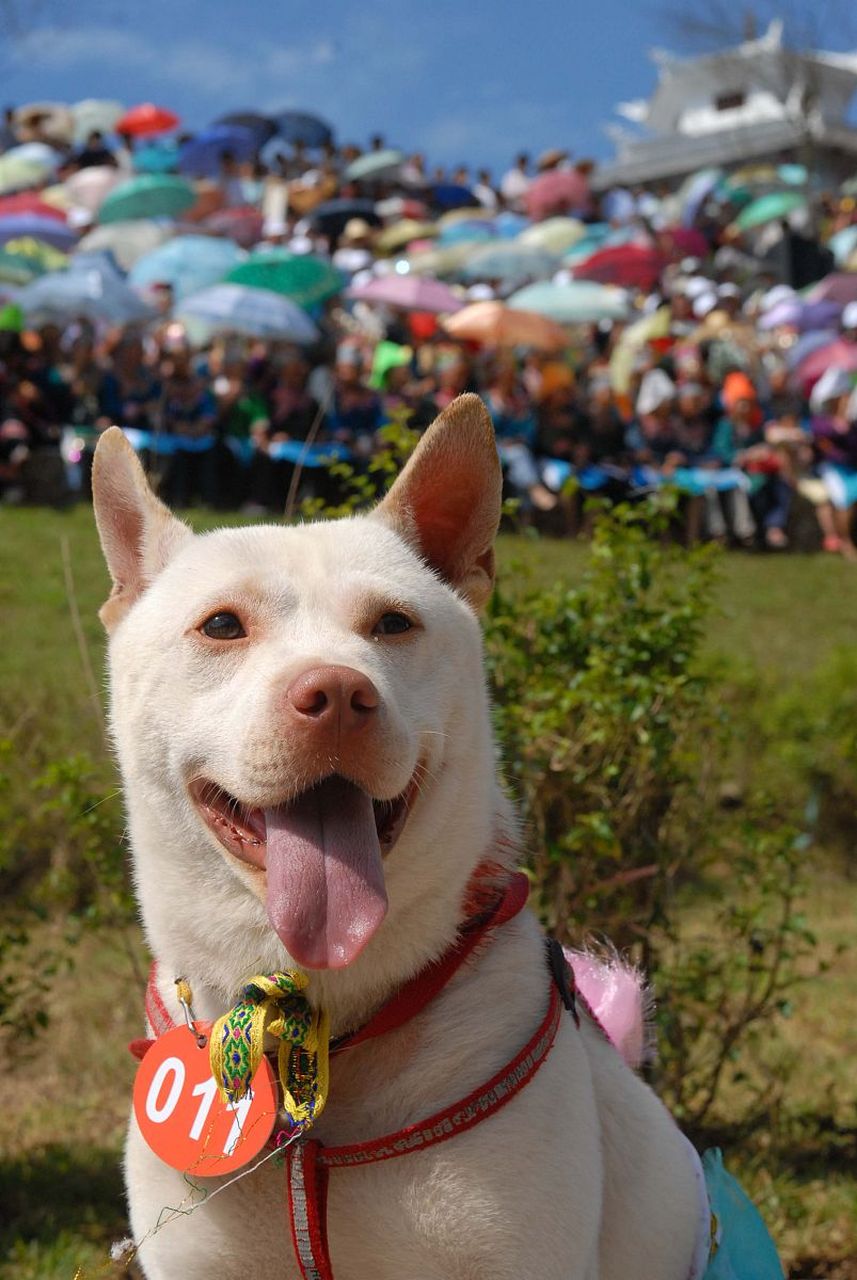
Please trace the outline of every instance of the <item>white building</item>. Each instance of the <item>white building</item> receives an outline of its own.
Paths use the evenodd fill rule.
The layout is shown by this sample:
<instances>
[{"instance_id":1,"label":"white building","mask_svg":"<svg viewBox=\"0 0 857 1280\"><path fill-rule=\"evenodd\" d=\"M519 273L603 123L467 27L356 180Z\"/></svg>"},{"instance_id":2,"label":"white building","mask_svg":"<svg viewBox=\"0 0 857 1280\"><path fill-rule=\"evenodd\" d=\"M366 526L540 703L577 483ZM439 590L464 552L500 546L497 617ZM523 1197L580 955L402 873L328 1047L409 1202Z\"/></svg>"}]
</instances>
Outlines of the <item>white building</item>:
<instances>
[{"instance_id":1,"label":"white building","mask_svg":"<svg viewBox=\"0 0 857 1280\"><path fill-rule=\"evenodd\" d=\"M752 162L804 162L825 181L836 182L857 173L857 130L845 118L857 85L857 55L816 51L796 52L783 43L783 23L775 20L761 37L712 55L683 60L660 50L651 54L658 71L658 84L650 99L619 104L618 114L646 130L644 134L614 125L608 129L617 145L617 157L593 174L595 187L662 183L674 186L687 174L708 166L730 166Z\"/></svg>"}]
</instances>

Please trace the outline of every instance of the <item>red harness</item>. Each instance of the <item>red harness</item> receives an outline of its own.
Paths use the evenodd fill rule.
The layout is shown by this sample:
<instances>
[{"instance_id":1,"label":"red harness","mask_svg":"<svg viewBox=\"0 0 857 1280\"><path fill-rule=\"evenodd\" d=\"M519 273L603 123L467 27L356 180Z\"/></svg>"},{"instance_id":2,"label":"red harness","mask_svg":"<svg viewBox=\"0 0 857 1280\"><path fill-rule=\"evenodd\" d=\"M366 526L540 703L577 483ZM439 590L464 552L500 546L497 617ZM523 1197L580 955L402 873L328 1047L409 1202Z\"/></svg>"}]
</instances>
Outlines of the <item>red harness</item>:
<instances>
[{"instance_id":1,"label":"red harness","mask_svg":"<svg viewBox=\"0 0 857 1280\"><path fill-rule=\"evenodd\" d=\"M546 1014L525 1046L486 1083L449 1107L417 1123L367 1142L330 1148L313 1139L302 1139L286 1148L287 1170L287 1199L293 1245L303 1280L334 1280L327 1239L327 1195L329 1171L383 1161L428 1148L462 1133L492 1116L529 1083L550 1052L559 1027L563 1005L572 1012L577 1022L571 971L557 946L549 944L548 957L553 977ZM522 911L528 895L528 880L522 873L513 874L499 890L489 884L497 869L482 864L468 894L468 919L455 946L405 985L362 1028L332 1043L331 1052L335 1054L398 1028L418 1014L434 999L483 940ZM157 970L153 965L146 993L146 1015L157 1037L176 1026L157 989ZM142 1058L154 1040L136 1040L129 1047L136 1057Z\"/></svg>"}]
</instances>

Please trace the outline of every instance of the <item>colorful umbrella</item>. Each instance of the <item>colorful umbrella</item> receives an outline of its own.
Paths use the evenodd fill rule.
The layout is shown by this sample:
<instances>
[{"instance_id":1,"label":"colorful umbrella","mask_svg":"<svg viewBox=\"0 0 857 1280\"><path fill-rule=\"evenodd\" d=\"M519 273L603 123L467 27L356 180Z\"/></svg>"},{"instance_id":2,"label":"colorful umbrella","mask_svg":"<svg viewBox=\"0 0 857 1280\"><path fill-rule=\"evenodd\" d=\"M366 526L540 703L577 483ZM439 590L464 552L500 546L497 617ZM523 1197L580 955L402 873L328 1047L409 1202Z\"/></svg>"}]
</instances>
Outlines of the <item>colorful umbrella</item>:
<instances>
[{"instance_id":1,"label":"colorful umbrella","mask_svg":"<svg viewBox=\"0 0 857 1280\"><path fill-rule=\"evenodd\" d=\"M6 252L23 257L35 263L40 273L62 269L67 266L69 260L68 255L40 240L28 236L7 242L5 248Z\"/></svg>"},{"instance_id":2,"label":"colorful umbrella","mask_svg":"<svg viewBox=\"0 0 857 1280\"><path fill-rule=\"evenodd\" d=\"M587 235L588 227L578 219L563 217L553 217L529 227L518 236L519 244L545 249L552 253L563 254Z\"/></svg>"},{"instance_id":3,"label":"colorful umbrella","mask_svg":"<svg viewBox=\"0 0 857 1280\"><path fill-rule=\"evenodd\" d=\"M409 274L404 275L392 274L378 278L361 285L351 287L346 295L351 298L386 305L405 310L438 314L460 311L464 305L456 294L447 286L440 281Z\"/></svg>"},{"instance_id":4,"label":"colorful umbrella","mask_svg":"<svg viewBox=\"0 0 857 1280\"><path fill-rule=\"evenodd\" d=\"M220 171L224 153L230 153L239 161L246 161L252 158L257 148L256 137L252 131L234 124L218 124L200 132L181 146L178 155L178 166L180 173L193 177L217 177Z\"/></svg>"},{"instance_id":5,"label":"colorful umbrella","mask_svg":"<svg viewBox=\"0 0 857 1280\"><path fill-rule=\"evenodd\" d=\"M735 225L741 230L749 230L788 216L792 212L807 205L805 196L795 191L771 192L752 201L736 216Z\"/></svg>"},{"instance_id":6,"label":"colorful umbrella","mask_svg":"<svg viewBox=\"0 0 857 1280\"><path fill-rule=\"evenodd\" d=\"M121 268L127 271L143 256L171 238L176 230L171 224L142 219L117 222L95 228L81 239L78 252L110 251Z\"/></svg>"},{"instance_id":7,"label":"colorful umbrella","mask_svg":"<svg viewBox=\"0 0 857 1280\"><path fill-rule=\"evenodd\" d=\"M163 174L175 172L178 165L178 144L172 140L161 140L135 149L132 156L134 170L141 174Z\"/></svg>"},{"instance_id":8,"label":"colorful umbrella","mask_svg":"<svg viewBox=\"0 0 857 1280\"><path fill-rule=\"evenodd\" d=\"M543 279L553 274L559 265L559 257L541 248L522 245L517 241L498 241L493 244L477 249L463 266L461 274L467 280L497 280L509 283L531 279Z\"/></svg>"},{"instance_id":9,"label":"colorful umbrella","mask_svg":"<svg viewBox=\"0 0 857 1280\"><path fill-rule=\"evenodd\" d=\"M46 218L51 218L62 223L66 223L66 216L62 209L43 200L37 195L31 192L25 192L15 195L0 197L0 216L28 214Z\"/></svg>"},{"instance_id":10,"label":"colorful umbrella","mask_svg":"<svg viewBox=\"0 0 857 1280\"><path fill-rule=\"evenodd\" d=\"M568 336L558 323L538 313L509 307L498 301L482 301L470 305L441 321L444 328L452 337L494 346L509 347L521 346L549 352L562 351L568 344Z\"/></svg>"},{"instance_id":11,"label":"colorful umbrella","mask_svg":"<svg viewBox=\"0 0 857 1280\"><path fill-rule=\"evenodd\" d=\"M111 324L126 324L145 320L151 316L151 311L117 274L87 266L46 274L20 291L17 301L30 323L63 322L80 317Z\"/></svg>"},{"instance_id":12,"label":"colorful umbrella","mask_svg":"<svg viewBox=\"0 0 857 1280\"><path fill-rule=\"evenodd\" d=\"M114 132L120 135L128 135L136 137L149 137L173 131L180 123L180 118L169 110L151 103L144 103L132 107L113 124Z\"/></svg>"},{"instance_id":13,"label":"colorful umbrella","mask_svg":"<svg viewBox=\"0 0 857 1280\"><path fill-rule=\"evenodd\" d=\"M229 113L220 117L215 121L215 125L235 125L250 131L254 134L257 149L261 149L263 145L277 134L277 125L275 120L262 114L250 111L239 111Z\"/></svg>"},{"instance_id":14,"label":"colorful umbrella","mask_svg":"<svg viewBox=\"0 0 857 1280\"><path fill-rule=\"evenodd\" d=\"M346 283L344 276L326 260L312 255L297 255L282 249L261 250L230 270L225 279L229 282L255 288L263 288L288 297L299 306L306 308L315 306L342 291Z\"/></svg>"},{"instance_id":15,"label":"colorful umbrella","mask_svg":"<svg viewBox=\"0 0 857 1280\"><path fill-rule=\"evenodd\" d=\"M842 308L857 299L857 274L851 273L833 273L812 286L805 295L808 302L819 302L826 301L838 303Z\"/></svg>"},{"instance_id":16,"label":"colorful umbrella","mask_svg":"<svg viewBox=\"0 0 857 1280\"><path fill-rule=\"evenodd\" d=\"M318 330L302 310L289 299L267 290L227 283L215 285L199 292L186 299L176 313L179 319L194 322L212 331L229 332L257 338L280 339L301 344L310 344L318 338Z\"/></svg>"},{"instance_id":17,"label":"colorful umbrella","mask_svg":"<svg viewBox=\"0 0 857 1280\"><path fill-rule=\"evenodd\" d=\"M169 175L143 175L126 181L109 193L100 208L98 221L105 223L128 220L175 216L191 208L196 203L196 195L192 186L182 178Z\"/></svg>"},{"instance_id":18,"label":"colorful umbrella","mask_svg":"<svg viewBox=\"0 0 857 1280\"><path fill-rule=\"evenodd\" d=\"M804 332L822 331L830 328L831 324L837 322L842 310L842 304L829 300L812 301L796 296L785 298L763 313L758 322L759 329L763 331L785 326Z\"/></svg>"},{"instance_id":19,"label":"colorful umbrella","mask_svg":"<svg viewBox=\"0 0 857 1280\"><path fill-rule=\"evenodd\" d=\"M5 284L20 286L25 285L44 274L46 269L34 258L19 253L11 252L5 248L0 251L0 280Z\"/></svg>"},{"instance_id":20,"label":"colorful umbrella","mask_svg":"<svg viewBox=\"0 0 857 1280\"><path fill-rule=\"evenodd\" d=\"M278 114L274 117L279 135L286 141L293 144L300 143L310 147L320 147L333 141L334 135L331 126L318 117L302 112L289 110Z\"/></svg>"},{"instance_id":21,"label":"colorful umbrella","mask_svg":"<svg viewBox=\"0 0 857 1280\"><path fill-rule=\"evenodd\" d=\"M397 149L386 149L370 152L359 157L350 163L345 170L343 176L346 181L356 181L375 180L396 173L405 159L404 153Z\"/></svg>"},{"instance_id":22,"label":"colorful umbrella","mask_svg":"<svg viewBox=\"0 0 857 1280\"><path fill-rule=\"evenodd\" d=\"M709 252L709 245L704 235L697 229L685 227L669 227L657 232L657 246L667 257L672 263L688 257L702 259L706 258Z\"/></svg>"},{"instance_id":23,"label":"colorful umbrella","mask_svg":"<svg viewBox=\"0 0 857 1280\"><path fill-rule=\"evenodd\" d=\"M255 207L242 205L215 211L203 219L202 226L220 236L228 237L244 248L250 248L260 240L263 232L264 220L260 211Z\"/></svg>"},{"instance_id":24,"label":"colorful umbrella","mask_svg":"<svg viewBox=\"0 0 857 1280\"><path fill-rule=\"evenodd\" d=\"M654 286L668 262L660 251L652 247L636 244L607 246L597 251L587 259L576 264L573 269L576 278L596 281L601 283L648 290Z\"/></svg>"},{"instance_id":25,"label":"colorful umbrella","mask_svg":"<svg viewBox=\"0 0 857 1280\"><path fill-rule=\"evenodd\" d=\"M575 170L554 169L537 176L531 183L524 197L527 212L532 219L539 221L553 215L571 213L585 208L589 200L589 185L585 175Z\"/></svg>"},{"instance_id":26,"label":"colorful umbrella","mask_svg":"<svg viewBox=\"0 0 857 1280\"><path fill-rule=\"evenodd\" d=\"M517 309L535 311L562 324L593 323L602 320L613 320L624 319L628 313L628 301L622 292L605 286L584 281L573 281L566 284L544 282L532 285L515 293L507 300L509 305Z\"/></svg>"},{"instance_id":27,"label":"colorful umbrella","mask_svg":"<svg viewBox=\"0 0 857 1280\"><path fill-rule=\"evenodd\" d=\"M808 395L812 388L828 368L840 368L850 372L857 372L857 345L838 338L827 345L818 347L803 359L793 370L793 379L803 394Z\"/></svg>"},{"instance_id":28,"label":"colorful umbrella","mask_svg":"<svg viewBox=\"0 0 857 1280\"><path fill-rule=\"evenodd\" d=\"M120 101L89 98L72 105L71 112L74 123L74 140L78 143L83 143L94 130L105 134L114 132L116 123L122 116L124 108Z\"/></svg>"},{"instance_id":29,"label":"colorful umbrella","mask_svg":"<svg viewBox=\"0 0 857 1280\"><path fill-rule=\"evenodd\" d=\"M58 249L67 250L77 242L76 232L54 217L30 213L13 213L0 217L0 245L12 240L23 238L33 238Z\"/></svg>"},{"instance_id":30,"label":"colorful umbrella","mask_svg":"<svg viewBox=\"0 0 857 1280\"><path fill-rule=\"evenodd\" d=\"M108 194L125 180L125 176L118 170L110 166L93 166L82 169L70 176L63 185L71 205L84 209L93 214L97 213Z\"/></svg>"},{"instance_id":31,"label":"colorful umbrella","mask_svg":"<svg viewBox=\"0 0 857 1280\"><path fill-rule=\"evenodd\" d=\"M246 256L233 241L208 236L182 235L170 240L138 259L129 273L129 283L140 289L159 283L167 283L172 286L174 297L179 300L219 281Z\"/></svg>"}]
</instances>

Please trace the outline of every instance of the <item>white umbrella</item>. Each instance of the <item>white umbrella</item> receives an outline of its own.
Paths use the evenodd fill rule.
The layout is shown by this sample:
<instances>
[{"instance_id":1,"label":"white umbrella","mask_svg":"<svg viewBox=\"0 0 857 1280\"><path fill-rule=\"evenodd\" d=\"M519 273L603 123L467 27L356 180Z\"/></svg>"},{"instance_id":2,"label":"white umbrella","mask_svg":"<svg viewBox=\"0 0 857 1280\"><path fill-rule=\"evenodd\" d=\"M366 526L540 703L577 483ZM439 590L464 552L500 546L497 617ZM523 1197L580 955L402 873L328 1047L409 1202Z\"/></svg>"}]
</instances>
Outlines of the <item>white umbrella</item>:
<instances>
[{"instance_id":1,"label":"white umbrella","mask_svg":"<svg viewBox=\"0 0 857 1280\"><path fill-rule=\"evenodd\" d=\"M123 270L128 270L142 257L175 235L175 227L171 222L141 219L114 222L95 228L80 241L78 248L85 252L109 250Z\"/></svg>"},{"instance_id":2,"label":"white umbrella","mask_svg":"<svg viewBox=\"0 0 857 1280\"><path fill-rule=\"evenodd\" d=\"M566 284L541 282L520 290L507 299L507 305L514 308L536 312L563 324L595 322L604 319L625 319L629 310L626 294L622 290L586 281L573 281Z\"/></svg>"},{"instance_id":3,"label":"white umbrella","mask_svg":"<svg viewBox=\"0 0 857 1280\"><path fill-rule=\"evenodd\" d=\"M95 214L108 193L124 180L124 175L116 168L109 166L91 166L80 170L69 177L63 185L63 190L66 192L70 206L86 209L90 214Z\"/></svg>"},{"instance_id":4,"label":"white umbrella","mask_svg":"<svg viewBox=\"0 0 857 1280\"><path fill-rule=\"evenodd\" d=\"M212 331L229 332L251 337L286 340L300 344L309 344L318 339L318 330L302 309L289 299L270 290L232 284L218 284L202 290L186 298L177 311L177 319L203 326Z\"/></svg>"},{"instance_id":5,"label":"white umbrella","mask_svg":"<svg viewBox=\"0 0 857 1280\"><path fill-rule=\"evenodd\" d=\"M17 301L29 322L40 323L57 321L63 323L78 317L111 324L125 324L150 318L152 312L124 282L117 273L106 268L105 264L92 263L84 266L46 274L20 291Z\"/></svg>"},{"instance_id":6,"label":"white umbrella","mask_svg":"<svg viewBox=\"0 0 857 1280\"><path fill-rule=\"evenodd\" d=\"M123 114L125 109L121 101L89 98L78 102L72 106L71 113L74 123L74 140L78 143L84 142L93 131L108 133L112 131L115 124Z\"/></svg>"}]
</instances>

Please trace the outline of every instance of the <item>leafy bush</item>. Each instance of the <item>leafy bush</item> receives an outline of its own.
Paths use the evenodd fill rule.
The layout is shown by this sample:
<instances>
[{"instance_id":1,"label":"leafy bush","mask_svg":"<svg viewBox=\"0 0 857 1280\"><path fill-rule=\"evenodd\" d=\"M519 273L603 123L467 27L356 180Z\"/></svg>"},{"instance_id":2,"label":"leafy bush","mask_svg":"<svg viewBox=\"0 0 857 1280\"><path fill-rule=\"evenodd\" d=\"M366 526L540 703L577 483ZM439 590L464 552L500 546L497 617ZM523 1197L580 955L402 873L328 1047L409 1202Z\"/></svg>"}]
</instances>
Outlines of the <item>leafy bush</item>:
<instances>
[{"instance_id":1,"label":"leafy bush","mask_svg":"<svg viewBox=\"0 0 857 1280\"><path fill-rule=\"evenodd\" d=\"M723 1085L752 1079L740 1062L761 1028L788 1011L786 996L813 941L796 908L803 851L792 828L779 821L760 796L747 798L739 815L720 804L719 766L729 753L730 730L713 677L704 673L699 654L714 587L715 562L707 549L686 550L662 538L670 517L669 501L604 511L595 527L591 558L578 586L498 592L489 611L486 645L497 727L509 783L525 814L534 899L550 932L576 944L591 934L628 952L643 966L657 993L661 1059L652 1074L675 1113L692 1127L709 1121ZM711 907L704 927L691 934L682 928L679 896L703 889ZM741 1120L750 1121L758 1099L750 1091Z\"/></svg>"}]
</instances>

